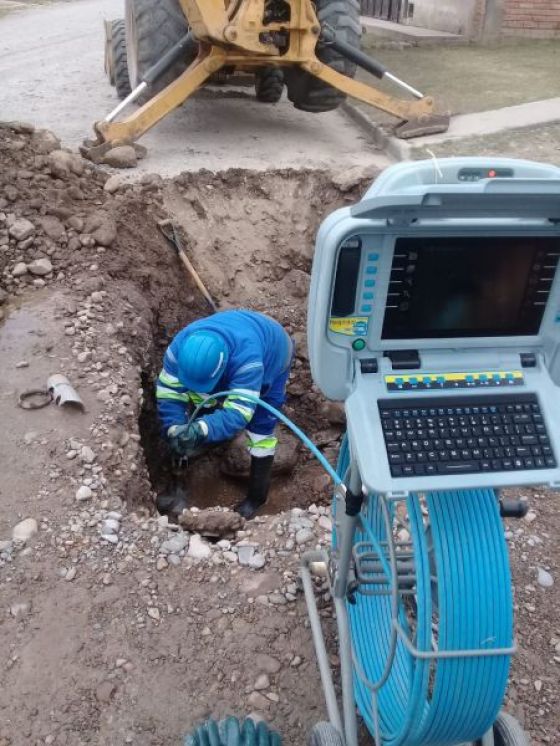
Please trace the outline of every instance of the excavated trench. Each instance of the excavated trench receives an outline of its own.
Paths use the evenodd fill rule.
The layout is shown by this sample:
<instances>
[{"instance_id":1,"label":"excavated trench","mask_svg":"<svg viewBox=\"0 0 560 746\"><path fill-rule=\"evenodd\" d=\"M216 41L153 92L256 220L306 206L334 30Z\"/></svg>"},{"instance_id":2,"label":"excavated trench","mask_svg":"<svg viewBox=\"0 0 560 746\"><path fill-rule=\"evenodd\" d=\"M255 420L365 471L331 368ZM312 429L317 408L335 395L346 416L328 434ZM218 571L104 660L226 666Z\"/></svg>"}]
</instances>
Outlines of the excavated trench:
<instances>
[{"instance_id":1,"label":"excavated trench","mask_svg":"<svg viewBox=\"0 0 560 746\"><path fill-rule=\"evenodd\" d=\"M190 465L186 473L175 474L159 431L153 387L168 343L183 326L209 312L207 305L158 227L158 219L171 218L178 226L187 252L220 309L245 307L264 312L277 319L296 340L296 353L285 410L334 463L344 425L339 408L325 401L312 384L307 357L306 309L315 236L322 219L340 205L356 202L375 174L348 172L335 181L329 172L316 170L227 171L186 173L168 182L155 175L117 189L114 194L104 189L109 174L65 153L40 155L53 146L27 127L0 128L6 147L0 150L0 185L4 189L3 210L32 219L32 238L13 240L0 224L0 272L11 306L18 296L23 304L45 281L14 272L20 264L42 259L53 265L47 280L66 298L62 316L72 335L74 356L86 355L74 375L87 378L95 399L95 413L108 433L115 431L104 466L114 488L132 505L152 506L154 495L180 483L188 492L192 505L231 505L244 494L249 458L243 443L220 446ZM279 428L280 446L274 466L282 472L275 477L268 509L279 510L329 497L324 471L286 430ZM92 296L102 290L103 310L90 310L75 323L78 305L92 303ZM141 447L122 446L138 433ZM121 364L122 349L129 362Z\"/></svg>"},{"instance_id":2,"label":"excavated trench","mask_svg":"<svg viewBox=\"0 0 560 746\"><path fill-rule=\"evenodd\" d=\"M308 365L305 329L307 297L315 233L322 219L339 206L356 200L365 184L359 179L352 185L335 185L328 173L320 171L278 171L265 174L238 170L215 174L207 173L187 174L163 185L162 203L167 214L180 226L182 239L190 257L220 309L246 307L268 313L282 323L296 341L296 359L288 387L287 414L315 440L330 460L334 462L343 427L339 410L326 402L312 384ZM170 456L160 436L153 387L167 343L183 325L208 312L204 301L165 242L158 238L156 273L150 275L151 291L147 294L152 311L151 337L142 371L143 405L139 419L141 442L152 488L156 493L167 492L179 486L186 490L190 503L202 507L234 504L243 496L249 463L242 436L232 444L221 445L189 464L188 470L174 471ZM328 498L327 481L320 467L282 426L276 468L268 509L274 512Z\"/></svg>"}]
</instances>

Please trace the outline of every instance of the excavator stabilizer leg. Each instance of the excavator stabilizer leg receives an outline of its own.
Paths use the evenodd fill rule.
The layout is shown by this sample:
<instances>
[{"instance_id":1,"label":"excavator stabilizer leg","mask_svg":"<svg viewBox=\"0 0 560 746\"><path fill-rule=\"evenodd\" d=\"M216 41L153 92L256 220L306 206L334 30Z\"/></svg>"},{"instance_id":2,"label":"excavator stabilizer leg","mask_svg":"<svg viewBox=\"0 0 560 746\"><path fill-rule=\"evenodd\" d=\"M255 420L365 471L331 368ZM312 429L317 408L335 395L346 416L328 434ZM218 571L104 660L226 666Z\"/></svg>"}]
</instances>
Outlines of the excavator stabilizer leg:
<instances>
[{"instance_id":1,"label":"excavator stabilizer leg","mask_svg":"<svg viewBox=\"0 0 560 746\"><path fill-rule=\"evenodd\" d=\"M125 120L117 122L103 120L94 124L97 140L83 145L81 151L84 156L94 160L104 154L111 146L127 143L132 143L144 134L168 114L183 103L204 84L209 77L223 66L226 58L219 48L211 47L206 51L202 51L195 61L174 81Z\"/></svg>"}]
</instances>

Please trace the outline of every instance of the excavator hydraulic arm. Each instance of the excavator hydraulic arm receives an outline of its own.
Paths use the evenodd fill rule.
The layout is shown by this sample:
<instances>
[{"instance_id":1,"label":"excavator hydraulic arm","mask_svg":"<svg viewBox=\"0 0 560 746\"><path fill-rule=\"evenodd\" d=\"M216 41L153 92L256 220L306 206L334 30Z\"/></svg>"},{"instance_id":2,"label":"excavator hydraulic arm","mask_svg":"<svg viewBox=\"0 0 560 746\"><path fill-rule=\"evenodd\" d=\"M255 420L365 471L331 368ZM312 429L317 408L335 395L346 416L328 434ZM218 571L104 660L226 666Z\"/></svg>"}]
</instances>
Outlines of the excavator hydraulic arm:
<instances>
[{"instance_id":1,"label":"excavator hydraulic arm","mask_svg":"<svg viewBox=\"0 0 560 746\"><path fill-rule=\"evenodd\" d=\"M322 29L312 0L284 0L289 6L288 20L265 22L265 0L178 0L188 21L189 34L145 75L142 83L104 120L93 125L98 139L94 142L89 141L82 152L92 158L115 145L133 142L188 98L222 67L255 70L264 66L297 67L344 93L392 115L401 120L395 134L400 137L410 137L444 131L449 127L449 115L436 112L433 99L425 96L391 74L378 63L344 42L328 27ZM372 86L343 75L317 59L316 48L319 41L335 46L337 52L381 78L387 77L413 96L413 100L396 98ZM186 70L162 91L122 121L114 121L123 109L140 95L154 78L164 72L189 44L198 44L198 55Z\"/></svg>"}]
</instances>

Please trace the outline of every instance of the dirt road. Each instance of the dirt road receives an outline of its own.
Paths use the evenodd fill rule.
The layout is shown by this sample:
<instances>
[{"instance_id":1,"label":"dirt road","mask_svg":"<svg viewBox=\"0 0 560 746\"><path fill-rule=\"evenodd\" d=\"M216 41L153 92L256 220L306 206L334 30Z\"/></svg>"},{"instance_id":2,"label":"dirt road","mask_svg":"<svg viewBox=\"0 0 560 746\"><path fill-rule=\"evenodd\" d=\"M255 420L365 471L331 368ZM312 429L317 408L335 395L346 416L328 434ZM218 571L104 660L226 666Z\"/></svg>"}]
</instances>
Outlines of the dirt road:
<instances>
[{"instance_id":1,"label":"dirt road","mask_svg":"<svg viewBox=\"0 0 560 746\"><path fill-rule=\"evenodd\" d=\"M232 97L226 89L203 93L170 116L141 140L149 149L149 156L141 165L139 171L156 172L163 176L172 176L184 170L212 169L217 170L233 167L260 169L275 167L306 166L319 168L374 163L383 166L383 158L360 130L341 112L313 115L297 111L286 99L276 106L260 104L254 99L252 88L241 96ZM18 11L0 19L0 111L2 120L23 120L55 130L65 145L75 147L92 134L92 124L114 108L118 101L103 72L103 19L122 16L124 3L120 0L77 0L70 3L60 3Z\"/></svg>"}]
</instances>

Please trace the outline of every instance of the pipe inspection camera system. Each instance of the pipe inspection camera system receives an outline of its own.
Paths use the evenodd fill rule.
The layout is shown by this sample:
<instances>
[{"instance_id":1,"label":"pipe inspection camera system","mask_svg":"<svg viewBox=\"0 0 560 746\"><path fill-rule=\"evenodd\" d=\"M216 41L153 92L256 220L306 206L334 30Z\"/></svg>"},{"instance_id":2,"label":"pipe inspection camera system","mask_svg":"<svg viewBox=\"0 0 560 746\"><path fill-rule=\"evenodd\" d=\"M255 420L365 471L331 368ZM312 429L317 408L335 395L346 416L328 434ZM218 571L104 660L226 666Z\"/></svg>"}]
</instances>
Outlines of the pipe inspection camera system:
<instances>
[{"instance_id":1,"label":"pipe inspection camera system","mask_svg":"<svg viewBox=\"0 0 560 746\"><path fill-rule=\"evenodd\" d=\"M358 746L357 708L376 746L519 746L530 743L518 723L500 710L506 690L511 657L515 653L511 580L502 517L522 517L528 506L499 490L525 485L560 486L560 169L530 162L501 159L458 158L399 164L384 171L358 204L336 211L324 221L317 238L309 303L308 340L313 379L328 398L345 401L347 432L339 457L332 550L306 554L302 574L330 723L318 724L311 736L312 744ZM311 571L322 570L328 574L335 606L340 647L342 708L338 701L313 590Z\"/></svg>"}]
</instances>

